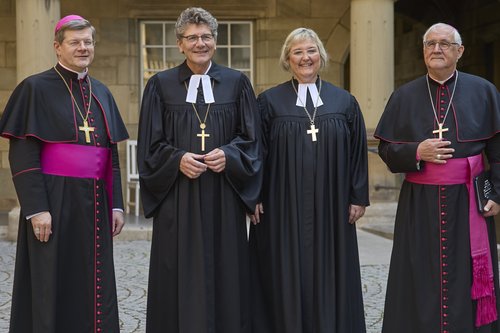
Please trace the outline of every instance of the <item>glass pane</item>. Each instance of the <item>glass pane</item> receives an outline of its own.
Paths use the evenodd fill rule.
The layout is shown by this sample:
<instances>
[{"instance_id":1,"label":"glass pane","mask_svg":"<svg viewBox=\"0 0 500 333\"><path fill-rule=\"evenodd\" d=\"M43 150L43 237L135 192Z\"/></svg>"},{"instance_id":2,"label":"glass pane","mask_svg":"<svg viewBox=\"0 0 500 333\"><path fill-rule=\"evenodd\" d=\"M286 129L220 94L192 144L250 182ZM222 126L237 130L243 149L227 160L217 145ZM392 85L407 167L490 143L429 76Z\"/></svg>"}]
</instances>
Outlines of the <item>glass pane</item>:
<instances>
[{"instance_id":1,"label":"glass pane","mask_svg":"<svg viewBox=\"0 0 500 333\"><path fill-rule=\"evenodd\" d=\"M175 24L171 23L169 23L165 25L165 33L166 45L177 45L176 41L175 28Z\"/></svg>"},{"instance_id":2,"label":"glass pane","mask_svg":"<svg viewBox=\"0 0 500 333\"><path fill-rule=\"evenodd\" d=\"M179 52L178 48L167 48L166 51L166 64L165 69L173 68L174 67L180 64L185 60L185 56Z\"/></svg>"},{"instance_id":3,"label":"glass pane","mask_svg":"<svg viewBox=\"0 0 500 333\"><path fill-rule=\"evenodd\" d=\"M217 45L228 45L228 25L226 24L219 24L218 29Z\"/></svg>"},{"instance_id":4,"label":"glass pane","mask_svg":"<svg viewBox=\"0 0 500 333\"><path fill-rule=\"evenodd\" d=\"M231 49L231 67L237 69L249 69L250 67L250 49L248 48L235 48Z\"/></svg>"},{"instance_id":5,"label":"glass pane","mask_svg":"<svg viewBox=\"0 0 500 333\"><path fill-rule=\"evenodd\" d=\"M250 25L248 24L232 24L231 27L231 44L234 45L250 45Z\"/></svg>"},{"instance_id":6,"label":"glass pane","mask_svg":"<svg viewBox=\"0 0 500 333\"><path fill-rule=\"evenodd\" d=\"M163 63L163 49L161 48L144 48L143 51L143 59L144 63L143 65L145 69L153 70L157 70L163 68L164 64Z\"/></svg>"},{"instance_id":7,"label":"glass pane","mask_svg":"<svg viewBox=\"0 0 500 333\"><path fill-rule=\"evenodd\" d=\"M163 45L163 28L162 24L145 24L145 45L152 45L159 46Z\"/></svg>"},{"instance_id":8,"label":"glass pane","mask_svg":"<svg viewBox=\"0 0 500 333\"><path fill-rule=\"evenodd\" d=\"M226 66L230 66L228 64L228 50L229 49L225 48L218 47L213 58L214 62L220 65Z\"/></svg>"}]
</instances>

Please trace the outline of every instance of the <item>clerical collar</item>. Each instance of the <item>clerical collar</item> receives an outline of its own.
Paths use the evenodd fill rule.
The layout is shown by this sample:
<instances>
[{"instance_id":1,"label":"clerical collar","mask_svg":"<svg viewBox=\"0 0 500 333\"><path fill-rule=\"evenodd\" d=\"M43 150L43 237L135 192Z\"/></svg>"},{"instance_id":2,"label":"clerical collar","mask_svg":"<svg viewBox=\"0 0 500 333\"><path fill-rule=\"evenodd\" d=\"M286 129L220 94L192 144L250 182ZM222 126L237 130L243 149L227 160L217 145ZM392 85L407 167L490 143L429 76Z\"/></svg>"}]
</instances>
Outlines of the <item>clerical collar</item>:
<instances>
[{"instance_id":1,"label":"clerical collar","mask_svg":"<svg viewBox=\"0 0 500 333\"><path fill-rule=\"evenodd\" d=\"M442 85L449 80L454 76L456 71L454 71L447 79L443 80L438 80L431 76L429 72L428 75L433 81L434 81L440 84L441 85Z\"/></svg>"},{"instance_id":2,"label":"clerical collar","mask_svg":"<svg viewBox=\"0 0 500 333\"><path fill-rule=\"evenodd\" d=\"M308 83L304 84L299 82L298 87L296 105L302 107L306 107L307 90L309 90L314 107L318 107L322 105L323 105L323 103L320 96L319 95L317 87L315 83Z\"/></svg>"},{"instance_id":3,"label":"clerical collar","mask_svg":"<svg viewBox=\"0 0 500 333\"><path fill-rule=\"evenodd\" d=\"M210 69L212 65L211 61L208 67L204 74L200 75L201 74L195 74L191 75L190 79L186 98L186 102L191 103L196 103L199 85L201 81L203 92L203 96L206 103L211 103L215 102L212 89L210 78L207 74Z\"/></svg>"},{"instance_id":4,"label":"clerical collar","mask_svg":"<svg viewBox=\"0 0 500 333\"><path fill-rule=\"evenodd\" d=\"M88 74L88 68L87 68L82 72L77 72L68 68L60 63L59 61L58 64L58 65L63 68L67 71L68 71L75 74L76 75L78 80L82 80L85 79Z\"/></svg>"}]
</instances>

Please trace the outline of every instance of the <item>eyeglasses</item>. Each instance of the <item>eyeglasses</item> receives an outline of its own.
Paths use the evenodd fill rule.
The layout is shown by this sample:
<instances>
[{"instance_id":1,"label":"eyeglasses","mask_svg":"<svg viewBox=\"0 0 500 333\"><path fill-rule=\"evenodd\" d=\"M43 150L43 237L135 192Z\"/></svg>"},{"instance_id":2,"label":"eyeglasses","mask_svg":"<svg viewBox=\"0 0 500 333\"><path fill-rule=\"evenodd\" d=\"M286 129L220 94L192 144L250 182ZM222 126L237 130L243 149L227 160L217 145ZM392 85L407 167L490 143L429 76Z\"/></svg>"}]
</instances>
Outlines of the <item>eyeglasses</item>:
<instances>
[{"instance_id":1,"label":"eyeglasses","mask_svg":"<svg viewBox=\"0 0 500 333\"><path fill-rule=\"evenodd\" d=\"M71 48L78 48L82 43L83 41L83 45L87 48L93 47L95 44L96 43L92 40L70 40L66 42Z\"/></svg>"},{"instance_id":2,"label":"eyeglasses","mask_svg":"<svg viewBox=\"0 0 500 333\"><path fill-rule=\"evenodd\" d=\"M424 41L423 43L425 48L429 50L431 50L435 49L435 45L439 45L439 48L444 51L449 49L452 45L460 45L460 44L455 42L441 41L437 42L439 41L429 40L431 41Z\"/></svg>"},{"instance_id":3,"label":"eyeglasses","mask_svg":"<svg viewBox=\"0 0 500 333\"><path fill-rule=\"evenodd\" d=\"M214 39L214 35L210 34L204 34L200 36L196 35L181 36L181 38L184 38L188 43L193 44L197 43L197 42L200 38L204 43L208 43L213 41Z\"/></svg>"}]
</instances>

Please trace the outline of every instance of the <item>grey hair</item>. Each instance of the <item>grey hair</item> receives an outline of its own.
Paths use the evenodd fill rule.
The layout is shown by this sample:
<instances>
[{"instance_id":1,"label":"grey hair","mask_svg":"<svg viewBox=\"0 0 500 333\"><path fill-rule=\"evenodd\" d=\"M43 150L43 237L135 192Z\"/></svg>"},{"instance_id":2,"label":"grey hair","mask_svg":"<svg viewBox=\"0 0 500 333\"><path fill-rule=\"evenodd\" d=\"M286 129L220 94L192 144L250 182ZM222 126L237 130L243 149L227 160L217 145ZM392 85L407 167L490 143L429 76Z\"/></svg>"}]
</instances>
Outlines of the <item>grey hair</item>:
<instances>
[{"instance_id":1,"label":"grey hair","mask_svg":"<svg viewBox=\"0 0 500 333\"><path fill-rule=\"evenodd\" d=\"M281 50L281 54L279 62L282 69L286 71L290 70L289 58L292 45L296 42L306 40L313 41L311 42L315 43L319 50L321 63L320 64L320 69L325 68L328 60L328 55L321 41L316 32L311 29L302 27L294 30L287 36Z\"/></svg>"},{"instance_id":2,"label":"grey hair","mask_svg":"<svg viewBox=\"0 0 500 333\"><path fill-rule=\"evenodd\" d=\"M217 21L213 15L204 9L199 7L191 7L184 10L179 16L175 25L175 31L177 39L181 38L187 29L188 25L193 24L197 25L204 24L208 26L211 32L215 39L217 39L217 31L218 25Z\"/></svg>"},{"instance_id":3,"label":"grey hair","mask_svg":"<svg viewBox=\"0 0 500 333\"><path fill-rule=\"evenodd\" d=\"M460 45L462 45L462 39L457 29L452 26L448 24L442 23L436 23L429 27L423 36L423 42L425 42L429 33L435 30L444 28L447 29L452 30L454 41Z\"/></svg>"},{"instance_id":4,"label":"grey hair","mask_svg":"<svg viewBox=\"0 0 500 333\"><path fill-rule=\"evenodd\" d=\"M92 33L92 40L95 42L96 29L94 28L88 20L84 19L78 19L76 20L72 20L63 25L59 30L55 33L54 40L60 44L64 41L64 36L66 31L69 30L73 31L76 30L82 30L88 28L90 28Z\"/></svg>"}]
</instances>

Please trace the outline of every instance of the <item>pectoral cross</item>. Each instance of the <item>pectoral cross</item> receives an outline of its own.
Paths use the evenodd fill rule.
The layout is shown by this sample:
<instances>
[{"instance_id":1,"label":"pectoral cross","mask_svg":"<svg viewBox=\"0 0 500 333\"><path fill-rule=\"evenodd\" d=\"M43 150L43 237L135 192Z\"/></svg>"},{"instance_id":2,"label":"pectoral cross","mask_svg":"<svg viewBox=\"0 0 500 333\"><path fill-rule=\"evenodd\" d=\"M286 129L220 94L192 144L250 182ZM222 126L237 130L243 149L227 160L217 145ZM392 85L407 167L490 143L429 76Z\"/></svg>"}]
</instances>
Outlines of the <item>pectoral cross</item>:
<instances>
[{"instance_id":1,"label":"pectoral cross","mask_svg":"<svg viewBox=\"0 0 500 333\"><path fill-rule=\"evenodd\" d=\"M432 133L434 134L438 134L438 138L441 139L443 138L442 134L444 133L442 132L446 132L450 129L446 128L443 128L444 123L438 123L438 129L433 131Z\"/></svg>"},{"instance_id":2,"label":"pectoral cross","mask_svg":"<svg viewBox=\"0 0 500 333\"><path fill-rule=\"evenodd\" d=\"M85 132L85 137L86 143L90 143L90 132L93 132L95 129L95 127L89 127L88 124L87 120L83 120L83 122L84 126L79 126L79 130Z\"/></svg>"},{"instance_id":3,"label":"pectoral cross","mask_svg":"<svg viewBox=\"0 0 500 333\"><path fill-rule=\"evenodd\" d=\"M201 138L201 151L205 151L205 139L206 137L210 137L210 135L205 133L205 127L206 127L204 123L202 123L201 125L200 123L201 133L197 134L198 135L196 136Z\"/></svg>"},{"instance_id":4,"label":"pectoral cross","mask_svg":"<svg viewBox=\"0 0 500 333\"><path fill-rule=\"evenodd\" d=\"M307 134L311 134L312 136L312 141L317 141L316 133L320 132L318 131L320 130L315 128L315 124L311 123L310 126L310 130L307 130Z\"/></svg>"}]
</instances>

